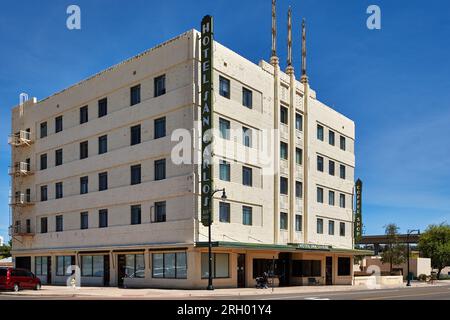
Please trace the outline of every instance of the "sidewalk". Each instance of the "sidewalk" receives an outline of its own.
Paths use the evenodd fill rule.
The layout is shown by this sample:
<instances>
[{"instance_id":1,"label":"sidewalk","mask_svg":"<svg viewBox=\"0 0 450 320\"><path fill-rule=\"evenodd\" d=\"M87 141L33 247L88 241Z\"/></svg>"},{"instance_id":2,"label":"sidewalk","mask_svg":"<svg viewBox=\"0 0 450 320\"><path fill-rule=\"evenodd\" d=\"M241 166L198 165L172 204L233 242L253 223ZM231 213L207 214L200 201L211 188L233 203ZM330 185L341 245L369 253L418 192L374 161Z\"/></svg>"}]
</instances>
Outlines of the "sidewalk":
<instances>
[{"instance_id":1,"label":"sidewalk","mask_svg":"<svg viewBox=\"0 0 450 320\"><path fill-rule=\"evenodd\" d=\"M63 286L43 286L41 291L24 290L17 293L5 291L0 291L0 295L6 296L41 297L47 297L47 296L64 298L65 297L73 297L112 298L123 298L127 299L140 298L158 298L171 299L203 297L246 296L282 294L291 294L314 293L332 292L355 291L377 290L388 289L404 288L405 284L401 286L381 286L377 289L373 289L362 286L316 286L312 287L308 286L279 288L269 289L264 290L252 288L230 289L217 289L213 291L201 290L175 290L153 289L124 289L112 287L84 287L77 289L70 288ZM413 282L411 287L433 287L450 286L450 281L439 281L432 285L425 283Z\"/></svg>"}]
</instances>

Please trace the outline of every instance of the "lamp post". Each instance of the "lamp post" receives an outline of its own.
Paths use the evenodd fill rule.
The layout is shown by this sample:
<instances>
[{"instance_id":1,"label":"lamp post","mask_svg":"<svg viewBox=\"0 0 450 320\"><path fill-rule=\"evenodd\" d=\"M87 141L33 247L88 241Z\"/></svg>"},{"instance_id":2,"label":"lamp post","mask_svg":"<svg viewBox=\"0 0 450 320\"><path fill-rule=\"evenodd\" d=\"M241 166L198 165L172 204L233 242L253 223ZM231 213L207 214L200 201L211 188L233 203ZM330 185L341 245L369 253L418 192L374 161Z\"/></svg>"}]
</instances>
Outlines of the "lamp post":
<instances>
[{"instance_id":1,"label":"lamp post","mask_svg":"<svg viewBox=\"0 0 450 320\"><path fill-rule=\"evenodd\" d=\"M207 290L214 290L213 284L212 263L212 239L211 234L212 216L213 212L210 212L209 218L208 229L208 252L209 266L208 279L208 283ZM210 203L212 203L213 197L216 193L221 192L222 192L222 200L226 200L227 198L226 192L225 188L223 189L219 189L214 191L211 195Z\"/></svg>"},{"instance_id":2,"label":"lamp post","mask_svg":"<svg viewBox=\"0 0 450 320\"><path fill-rule=\"evenodd\" d=\"M419 235L420 235L420 230L416 229L417 230L408 230L407 233L407 286L409 287L411 286L410 267L410 243L409 238L411 234L415 232Z\"/></svg>"}]
</instances>

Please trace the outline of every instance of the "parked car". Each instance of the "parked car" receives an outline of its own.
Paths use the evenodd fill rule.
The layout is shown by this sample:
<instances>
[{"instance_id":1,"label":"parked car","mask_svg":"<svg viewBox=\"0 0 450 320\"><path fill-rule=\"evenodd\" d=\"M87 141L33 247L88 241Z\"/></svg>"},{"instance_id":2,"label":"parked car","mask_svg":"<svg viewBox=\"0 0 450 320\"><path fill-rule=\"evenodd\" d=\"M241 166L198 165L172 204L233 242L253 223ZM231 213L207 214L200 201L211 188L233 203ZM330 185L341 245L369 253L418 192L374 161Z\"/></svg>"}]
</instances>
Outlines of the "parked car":
<instances>
[{"instance_id":1,"label":"parked car","mask_svg":"<svg viewBox=\"0 0 450 320\"><path fill-rule=\"evenodd\" d=\"M41 283L40 279L36 277L33 273L24 269L6 268L0 268L0 290L13 290L15 293L22 289L28 289L41 290Z\"/></svg>"}]
</instances>

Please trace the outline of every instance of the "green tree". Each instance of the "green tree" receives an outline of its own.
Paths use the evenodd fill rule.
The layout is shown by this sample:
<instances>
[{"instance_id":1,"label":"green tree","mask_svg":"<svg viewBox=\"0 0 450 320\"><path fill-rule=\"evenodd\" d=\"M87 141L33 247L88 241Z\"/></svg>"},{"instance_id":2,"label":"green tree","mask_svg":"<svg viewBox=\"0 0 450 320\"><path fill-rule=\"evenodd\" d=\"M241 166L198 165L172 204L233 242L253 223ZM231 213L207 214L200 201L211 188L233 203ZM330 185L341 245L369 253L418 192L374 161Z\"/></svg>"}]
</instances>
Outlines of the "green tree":
<instances>
[{"instance_id":1,"label":"green tree","mask_svg":"<svg viewBox=\"0 0 450 320\"><path fill-rule=\"evenodd\" d=\"M437 278L439 279L442 269L449 265L450 265L450 224L443 223L439 225L430 225L423 234L419 237L419 243L418 247L423 256L431 258L431 263L433 268L438 270Z\"/></svg>"},{"instance_id":2,"label":"green tree","mask_svg":"<svg viewBox=\"0 0 450 320\"><path fill-rule=\"evenodd\" d=\"M0 248L0 259L7 258L11 256L10 250L11 252L11 246L9 245L5 245L1 247Z\"/></svg>"},{"instance_id":3,"label":"green tree","mask_svg":"<svg viewBox=\"0 0 450 320\"><path fill-rule=\"evenodd\" d=\"M399 238L398 240L399 232L399 227L395 224L389 224L385 226L385 233L388 239L387 246L383 251L381 257L381 263L390 263L390 272L393 273L393 266L401 264L406 261L406 253L405 246L399 243Z\"/></svg>"}]
</instances>

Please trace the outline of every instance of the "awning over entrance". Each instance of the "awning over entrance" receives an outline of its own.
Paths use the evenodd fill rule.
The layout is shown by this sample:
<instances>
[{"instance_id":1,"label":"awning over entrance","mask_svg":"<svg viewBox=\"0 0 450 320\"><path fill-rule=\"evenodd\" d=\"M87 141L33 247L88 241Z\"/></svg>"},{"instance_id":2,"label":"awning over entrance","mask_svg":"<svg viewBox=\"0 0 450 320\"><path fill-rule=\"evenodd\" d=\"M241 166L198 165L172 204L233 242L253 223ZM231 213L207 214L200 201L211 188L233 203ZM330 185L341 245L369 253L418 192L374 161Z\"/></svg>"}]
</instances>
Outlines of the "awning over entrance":
<instances>
[{"instance_id":1,"label":"awning over entrance","mask_svg":"<svg viewBox=\"0 0 450 320\"><path fill-rule=\"evenodd\" d=\"M217 241L212 243L212 247L217 248L237 249L256 250L267 250L285 252L297 252L301 251L314 252L324 252L339 253L353 255L369 256L374 255L374 252L370 250L350 249L340 248L336 248L331 246L327 246L311 244L289 244L285 245L267 244L248 243L236 242L227 242ZM207 248L209 244L208 242L198 242L194 245L199 248Z\"/></svg>"}]
</instances>

